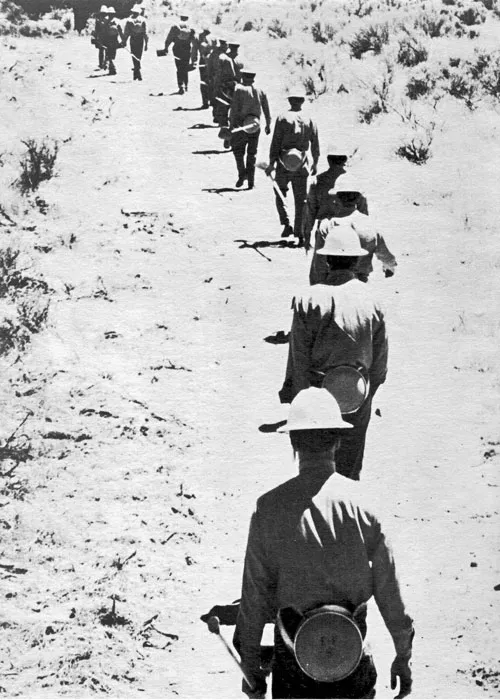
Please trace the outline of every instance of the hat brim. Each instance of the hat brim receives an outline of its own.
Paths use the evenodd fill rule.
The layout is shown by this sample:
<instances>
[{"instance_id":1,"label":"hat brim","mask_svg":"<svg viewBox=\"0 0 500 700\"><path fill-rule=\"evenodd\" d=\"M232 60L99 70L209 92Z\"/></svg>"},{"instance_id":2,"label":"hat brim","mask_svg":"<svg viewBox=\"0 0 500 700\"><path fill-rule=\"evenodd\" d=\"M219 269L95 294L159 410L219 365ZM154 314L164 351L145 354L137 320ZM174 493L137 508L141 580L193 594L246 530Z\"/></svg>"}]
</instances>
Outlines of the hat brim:
<instances>
[{"instance_id":1,"label":"hat brim","mask_svg":"<svg viewBox=\"0 0 500 700\"><path fill-rule=\"evenodd\" d=\"M316 251L316 254L325 256L338 257L360 257L368 255L368 251L361 248L357 249L337 251L333 251L325 250L325 248Z\"/></svg>"},{"instance_id":2,"label":"hat brim","mask_svg":"<svg viewBox=\"0 0 500 700\"><path fill-rule=\"evenodd\" d=\"M276 432L283 433L288 433L292 431L303 430L340 430L354 428L350 423L344 421L340 421L338 425L334 426L330 424L320 425L316 425L312 426L309 424L291 423L291 424L287 422L284 426L280 427Z\"/></svg>"}]
</instances>

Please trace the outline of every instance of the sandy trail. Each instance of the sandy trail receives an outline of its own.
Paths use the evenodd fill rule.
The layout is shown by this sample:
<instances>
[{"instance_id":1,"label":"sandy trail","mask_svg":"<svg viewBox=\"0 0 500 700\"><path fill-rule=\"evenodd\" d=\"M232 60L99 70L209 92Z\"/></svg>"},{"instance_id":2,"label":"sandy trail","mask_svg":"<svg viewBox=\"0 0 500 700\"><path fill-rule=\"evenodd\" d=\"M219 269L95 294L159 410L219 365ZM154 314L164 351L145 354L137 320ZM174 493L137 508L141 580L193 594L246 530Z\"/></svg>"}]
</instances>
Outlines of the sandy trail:
<instances>
[{"instance_id":1,"label":"sandy trail","mask_svg":"<svg viewBox=\"0 0 500 700\"><path fill-rule=\"evenodd\" d=\"M272 247L256 249L240 247L238 241L279 241L279 229L271 188L260 173L254 192L215 192L211 189L232 187L236 178L232 154L223 153L214 128L192 128L212 121L209 111L198 111L197 79L186 96L171 95L176 85L170 59L156 60L154 40L145 61L143 84L132 83L126 54L119 55L117 78L89 78L94 54L85 39L73 38L55 45L54 67L75 93L113 101L110 119L97 122L71 146L72 196L58 199L61 219L70 215L81 224L75 249L44 262L47 274L75 280L90 288L100 276L113 303L94 298L68 301L56 306L48 335L33 346L33 353L58 349L57 362L71 372L70 381L52 389L53 406L78 386L85 393L77 407L104 405L111 411L136 398L158 415L176 417L163 436L133 439L95 425L96 438L86 452L70 456L61 488L78 488L82 500L103 491L107 524L89 538L104 541L103 552L120 536L125 553L148 539L138 520L146 521L155 540L164 520L172 530L169 510L180 483L193 500L180 496L181 509L192 507L198 519L192 538L174 538L170 548L153 543L138 553L145 569L139 578L131 560L122 583L127 601L138 590L178 639L167 651L151 650L140 683L144 696L219 697L237 696L240 680L228 657L198 618L215 603L228 603L238 597L249 518L256 496L295 473L286 436L260 433L257 426L286 416L277 399L288 347L266 344L263 337L289 328L291 295L307 278L308 261L302 251ZM499 397L487 374L470 369L470 331L452 332L457 260L450 260L451 273L443 279L430 262L452 240L453 217L439 242L425 228L427 212L401 200L397 215L414 221L393 244L401 258L396 277L385 281L378 270L370 284L386 301L391 337L390 376L374 402L382 415L372 417L362 480L387 496L383 505L392 530L408 605L416 621L414 697L494 697L494 690L475 684L473 669L493 666L498 567L491 554L498 536L498 459L484 460L485 442L492 439L498 417L487 411ZM392 697L388 684L392 645L376 610L372 609L369 634L379 671L379 697ZM75 541L79 523L99 519L89 510L75 515ZM162 486L157 479L158 465L167 464L171 478ZM124 494L146 499L143 503L124 504ZM262 137L260 157L265 158L269 139ZM415 231L420 233L419 249L415 249ZM483 354L493 353L487 339Z\"/></svg>"}]
</instances>

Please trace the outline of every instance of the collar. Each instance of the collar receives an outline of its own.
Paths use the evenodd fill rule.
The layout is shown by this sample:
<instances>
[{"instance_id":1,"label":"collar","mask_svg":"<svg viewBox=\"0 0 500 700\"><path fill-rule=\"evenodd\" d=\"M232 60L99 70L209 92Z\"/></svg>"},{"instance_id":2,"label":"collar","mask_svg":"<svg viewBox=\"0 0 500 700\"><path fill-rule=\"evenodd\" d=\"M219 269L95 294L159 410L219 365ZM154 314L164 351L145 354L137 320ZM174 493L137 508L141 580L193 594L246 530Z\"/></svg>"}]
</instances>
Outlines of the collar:
<instances>
[{"instance_id":1,"label":"collar","mask_svg":"<svg viewBox=\"0 0 500 700\"><path fill-rule=\"evenodd\" d=\"M353 279L355 279L355 273L350 270L331 270L328 274L327 278L325 282L326 285L337 286L344 284Z\"/></svg>"},{"instance_id":2,"label":"collar","mask_svg":"<svg viewBox=\"0 0 500 700\"><path fill-rule=\"evenodd\" d=\"M329 475L335 473L335 465L330 451L315 454L307 453L299 454L299 473L308 472L308 474L313 471L319 475Z\"/></svg>"}]
</instances>

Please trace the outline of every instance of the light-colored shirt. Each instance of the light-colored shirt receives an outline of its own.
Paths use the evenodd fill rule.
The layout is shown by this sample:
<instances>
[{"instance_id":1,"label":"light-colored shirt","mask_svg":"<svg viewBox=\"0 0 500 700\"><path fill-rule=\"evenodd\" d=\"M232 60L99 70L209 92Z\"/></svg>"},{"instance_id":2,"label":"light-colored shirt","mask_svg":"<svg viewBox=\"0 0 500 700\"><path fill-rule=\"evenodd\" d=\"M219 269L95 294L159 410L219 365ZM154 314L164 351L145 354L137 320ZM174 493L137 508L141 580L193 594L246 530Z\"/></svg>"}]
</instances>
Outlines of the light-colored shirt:
<instances>
[{"instance_id":1,"label":"light-colored shirt","mask_svg":"<svg viewBox=\"0 0 500 700\"><path fill-rule=\"evenodd\" d=\"M386 380L388 355L388 344L383 311L372 295L367 285L355 278L353 271L337 270L329 273L325 283L309 287L304 294L295 296L292 302L293 318L290 334L288 361L284 386L288 387L291 401L300 390L316 385L318 377L333 367L347 365L357 368L377 386Z\"/></svg>"},{"instance_id":2,"label":"light-colored shirt","mask_svg":"<svg viewBox=\"0 0 500 700\"><path fill-rule=\"evenodd\" d=\"M397 653L402 656L410 655L413 630L412 620L406 612L402 598L391 547L363 486L338 474L331 474L324 466L303 468L298 475L259 498L251 521L244 567L241 602L234 638L246 669L259 674L259 649L264 625L275 617L280 608L292 606L302 612L324 604L336 604L354 608L366 602L373 596L394 642Z\"/></svg>"},{"instance_id":3,"label":"light-colored shirt","mask_svg":"<svg viewBox=\"0 0 500 700\"><path fill-rule=\"evenodd\" d=\"M253 85L236 85L231 104L230 119L230 127L233 128L243 125L244 119L249 115L258 117L260 119L262 112L264 113L266 124L269 125L271 120L268 98L264 92Z\"/></svg>"},{"instance_id":4,"label":"light-colored shirt","mask_svg":"<svg viewBox=\"0 0 500 700\"><path fill-rule=\"evenodd\" d=\"M319 159L320 151L317 127L312 120L301 112L291 111L291 110L277 117L270 147L270 163L274 163L278 161L283 151L291 149L298 149L299 151L306 152L310 149L314 164Z\"/></svg>"}]
</instances>

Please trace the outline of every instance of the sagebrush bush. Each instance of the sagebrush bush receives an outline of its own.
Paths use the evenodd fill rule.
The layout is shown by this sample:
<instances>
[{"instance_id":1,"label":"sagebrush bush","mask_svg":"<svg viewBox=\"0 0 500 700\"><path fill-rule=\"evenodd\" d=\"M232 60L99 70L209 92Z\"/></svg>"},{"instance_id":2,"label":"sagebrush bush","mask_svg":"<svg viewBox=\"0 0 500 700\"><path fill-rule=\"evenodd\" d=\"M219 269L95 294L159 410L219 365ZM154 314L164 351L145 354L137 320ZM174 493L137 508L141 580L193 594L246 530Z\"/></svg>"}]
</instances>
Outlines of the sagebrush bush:
<instances>
[{"instance_id":1,"label":"sagebrush bush","mask_svg":"<svg viewBox=\"0 0 500 700\"><path fill-rule=\"evenodd\" d=\"M426 61L428 57L428 51L424 46L408 38L403 38L399 43L397 58L398 63L407 67L412 67L417 65L422 62Z\"/></svg>"},{"instance_id":2,"label":"sagebrush bush","mask_svg":"<svg viewBox=\"0 0 500 700\"><path fill-rule=\"evenodd\" d=\"M434 89L436 85L436 77L432 75L429 71L424 69L412 75L409 79L405 87L405 93L412 101L431 93Z\"/></svg>"},{"instance_id":3,"label":"sagebrush bush","mask_svg":"<svg viewBox=\"0 0 500 700\"><path fill-rule=\"evenodd\" d=\"M427 162L431 156L432 132L427 132L426 134L413 136L396 150L396 155L409 161L417 165L421 165Z\"/></svg>"},{"instance_id":4,"label":"sagebrush bush","mask_svg":"<svg viewBox=\"0 0 500 700\"><path fill-rule=\"evenodd\" d=\"M326 44L334 39L336 33L336 29L332 24L315 21L311 27L311 32L314 42Z\"/></svg>"},{"instance_id":5,"label":"sagebrush bush","mask_svg":"<svg viewBox=\"0 0 500 700\"><path fill-rule=\"evenodd\" d=\"M285 38L288 36L289 32L282 21L278 18L274 18L270 23L267 28L268 33L270 37L277 38Z\"/></svg>"},{"instance_id":6,"label":"sagebrush bush","mask_svg":"<svg viewBox=\"0 0 500 700\"><path fill-rule=\"evenodd\" d=\"M367 106L362 108L358 112L358 120L362 123L370 124L376 116L386 111L383 106L382 102L378 99L376 99Z\"/></svg>"},{"instance_id":7,"label":"sagebrush bush","mask_svg":"<svg viewBox=\"0 0 500 700\"><path fill-rule=\"evenodd\" d=\"M439 14L431 12L422 15L417 18L414 23L415 28L423 31L428 36L432 38L436 38L447 35L452 31L452 27L446 14Z\"/></svg>"},{"instance_id":8,"label":"sagebrush bush","mask_svg":"<svg viewBox=\"0 0 500 700\"><path fill-rule=\"evenodd\" d=\"M51 179L54 175L55 167L58 151L58 145L56 141L46 139L41 142L37 142L34 138L23 142L27 149L26 153L20 161L21 173L15 183L23 195L35 191L43 181Z\"/></svg>"},{"instance_id":9,"label":"sagebrush bush","mask_svg":"<svg viewBox=\"0 0 500 700\"><path fill-rule=\"evenodd\" d=\"M461 73L457 71L452 71L449 75L445 84L445 89L451 96L464 102L467 107L471 110L475 109L477 106L479 98L479 86L475 81L471 80L467 73Z\"/></svg>"},{"instance_id":10,"label":"sagebrush bush","mask_svg":"<svg viewBox=\"0 0 500 700\"><path fill-rule=\"evenodd\" d=\"M19 267L19 259L20 251L10 247L0 250L0 298L16 298L21 293L28 291L40 291L44 293L48 292L48 285L43 280L35 279L25 274L25 270Z\"/></svg>"},{"instance_id":11,"label":"sagebrush bush","mask_svg":"<svg viewBox=\"0 0 500 700\"><path fill-rule=\"evenodd\" d=\"M483 23L486 18L485 8L476 2L472 2L463 7L457 8L456 15L462 23L469 27L474 25Z\"/></svg>"},{"instance_id":12,"label":"sagebrush bush","mask_svg":"<svg viewBox=\"0 0 500 700\"><path fill-rule=\"evenodd\" d=\"M353 38L349 43L350 50L352 58L360 59L364 53L371 51L375 54L379 54L389 39L389 27L388 23L381 23L379 24L373 24L361 29Z\"/></svg>"}]
</instances>

